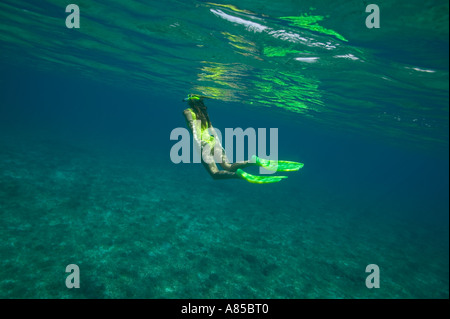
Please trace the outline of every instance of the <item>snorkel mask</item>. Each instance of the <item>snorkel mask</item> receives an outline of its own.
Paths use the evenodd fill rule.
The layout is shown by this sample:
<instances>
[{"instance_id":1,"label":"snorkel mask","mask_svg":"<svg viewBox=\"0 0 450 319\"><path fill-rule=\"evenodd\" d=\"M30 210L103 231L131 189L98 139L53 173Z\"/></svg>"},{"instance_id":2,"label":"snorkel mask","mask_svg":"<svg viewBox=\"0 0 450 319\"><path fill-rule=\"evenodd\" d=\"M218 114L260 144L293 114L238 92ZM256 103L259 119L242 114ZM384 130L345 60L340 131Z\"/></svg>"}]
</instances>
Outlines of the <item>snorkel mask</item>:
<instances>
[{"instance_id":1,"label":"snorkel mask","mask_svg":"<svg viewBox=\"0 0 450 319\"><path fill-rule=\"evenodd\" d=\"M193 94L189 94L184 100L183 98L183 102L193 101L198 100L199 102L202 98L198 96Z\"/></svg>"}]
</instances>

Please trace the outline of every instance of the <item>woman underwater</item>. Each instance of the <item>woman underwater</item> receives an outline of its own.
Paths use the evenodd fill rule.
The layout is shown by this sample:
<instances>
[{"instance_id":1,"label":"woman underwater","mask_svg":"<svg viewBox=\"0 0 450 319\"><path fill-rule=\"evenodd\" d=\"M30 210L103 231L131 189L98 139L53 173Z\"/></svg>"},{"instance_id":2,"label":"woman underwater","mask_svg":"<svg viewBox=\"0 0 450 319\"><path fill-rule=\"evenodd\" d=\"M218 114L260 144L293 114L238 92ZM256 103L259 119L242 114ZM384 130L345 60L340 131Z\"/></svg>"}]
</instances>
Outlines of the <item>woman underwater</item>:
<instances>
[{"instance_id":1,"label":"woman underwater","mask_svg":"<svg viewBox=\"0 0 450 319\"><path fill-rule=\"evenodd\" d=\"M201 154L201 159L202 163L213 179L217 180L224 179L244 179L252 183L271 183L278 182L288 177L286 176L256 176L245 172L241 169L251 166L257 165L273 171L297 171L304 166L302 163L283 161L272 161L260 158L253 154L251 161L238 162L233 164L229 161L218 137L218 135L211 123L207 109L203 100L208 97L192 94L182 101L188 102L188 108L183 111L187 125L193 136L194 143ZM224 169L219 171L217 163Z\"/></svg>"}]
</instances>

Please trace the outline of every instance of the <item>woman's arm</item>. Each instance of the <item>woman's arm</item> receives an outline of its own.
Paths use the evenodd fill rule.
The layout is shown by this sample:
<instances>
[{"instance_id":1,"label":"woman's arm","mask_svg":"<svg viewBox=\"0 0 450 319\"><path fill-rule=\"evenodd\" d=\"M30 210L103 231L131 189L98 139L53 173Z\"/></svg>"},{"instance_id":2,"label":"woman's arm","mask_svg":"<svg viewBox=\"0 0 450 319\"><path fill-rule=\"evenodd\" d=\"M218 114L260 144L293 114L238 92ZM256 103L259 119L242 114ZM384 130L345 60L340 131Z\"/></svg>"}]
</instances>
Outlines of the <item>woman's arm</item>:
<instances>
[{"instance_id":1,"label":"woman's arm","mask_svg":"<svg viewBox=\"0 0 450 319\"><path fill-rule=\"evenodd\" d=\"M197 149L201 150L201 136L199 136L199 133L197 129L196 128L196 124L191 112L189 109L187 109L183 111L183 114L185 118L187 125L193 136L194 142L194 144L199 148Z\"/></svg>"}]
</instances>

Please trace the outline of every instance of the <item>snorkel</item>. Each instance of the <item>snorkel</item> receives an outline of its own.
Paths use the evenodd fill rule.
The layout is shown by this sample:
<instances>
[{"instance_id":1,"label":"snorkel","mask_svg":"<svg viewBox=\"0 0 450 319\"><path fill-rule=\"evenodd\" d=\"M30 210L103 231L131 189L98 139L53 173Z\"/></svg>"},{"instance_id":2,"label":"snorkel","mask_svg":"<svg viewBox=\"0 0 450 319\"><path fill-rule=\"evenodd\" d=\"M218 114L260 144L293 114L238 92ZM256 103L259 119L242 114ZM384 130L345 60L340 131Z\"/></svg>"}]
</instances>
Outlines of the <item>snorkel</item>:
<instances>
[{"instance_id":1,"label":"snorkel","mask_svg":"<svg viewBox=\"0 0 450 319\"><path fill-rule=\"evenodd\" d=\"M199 100L203 99L198 96L193 94L189 94L186 98L181 101L185 102L192 101L197 100Z\"/></svg>"}]
</instances>

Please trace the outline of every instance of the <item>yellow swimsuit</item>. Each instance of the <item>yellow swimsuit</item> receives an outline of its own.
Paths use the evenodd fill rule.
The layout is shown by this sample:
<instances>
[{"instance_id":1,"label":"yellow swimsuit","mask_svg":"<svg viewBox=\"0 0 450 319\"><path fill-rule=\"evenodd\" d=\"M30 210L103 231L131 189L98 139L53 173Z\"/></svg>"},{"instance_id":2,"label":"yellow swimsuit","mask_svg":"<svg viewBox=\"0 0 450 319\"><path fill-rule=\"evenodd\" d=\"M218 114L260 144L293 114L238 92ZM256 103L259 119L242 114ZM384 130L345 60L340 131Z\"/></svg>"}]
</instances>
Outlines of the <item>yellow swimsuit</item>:
<instances>
[{"instance_id":1,"label":"yellow swimsuit","mask_svg":"<svg viewBox=\"0 0 450 319\"><path fill-rule=\"evenodd\" d=\"M211 151L213 150L216 142L215 136L210 134L207 125L203 125L199 119L200 123L197 121L197 117L195 113L192 109L189 109L191 113L193 121L193 131L194 137L201 141L201 143L202 149L207 143L210 147Z\"/></svg>"}]
</instances>

